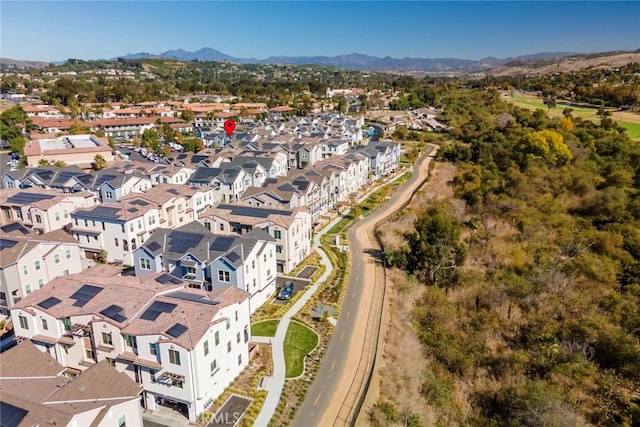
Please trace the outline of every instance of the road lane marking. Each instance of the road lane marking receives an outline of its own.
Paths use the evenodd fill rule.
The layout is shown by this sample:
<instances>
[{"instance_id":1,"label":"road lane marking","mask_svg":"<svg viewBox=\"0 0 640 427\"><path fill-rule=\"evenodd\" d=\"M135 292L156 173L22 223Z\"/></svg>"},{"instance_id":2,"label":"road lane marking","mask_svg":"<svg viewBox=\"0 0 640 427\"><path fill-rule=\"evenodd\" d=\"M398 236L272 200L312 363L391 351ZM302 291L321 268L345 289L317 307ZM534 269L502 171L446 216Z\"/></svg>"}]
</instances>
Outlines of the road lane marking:
<instances>
[{"instance_id":1,"label":"road lane marking","mask_svg":"<svg viewBox=\"0 0 640 427\"><path fill-rule=\"evenodd\" d=\"M350 315L350 309L347 314L347 319L349 319Z\"/></svg>"},{"instance_id":2,"label":"road lane marking","mask_svg":"<svg viewBox=\"0 0 640 427\"><path fill-rule=\"evenodd\" d=\"M354 292L353 290L352 297L353 298L355 298L356 294L355 290Z\"/></svg>"},{"instance_id":3,"label":"road lane marking","mask_svg":"<svg viewBox=\"0 0 640 427\"><path fill-rule=\"evenodd\" d=\"M331 371L333 371L334 368L336 363L336 362L335 358L334 360L331 367Z\"/></svg>"},{"instance_id":4,"label":"road lane marking","mask_svg":"<svg viewBox=\"0 0 640 427\"><path fill-rule=\"evenodd\" d=\"M314 406L316 406L321 395L321 393L319 394L318 395L314 402Z\"/></svg>"}]
</instances>

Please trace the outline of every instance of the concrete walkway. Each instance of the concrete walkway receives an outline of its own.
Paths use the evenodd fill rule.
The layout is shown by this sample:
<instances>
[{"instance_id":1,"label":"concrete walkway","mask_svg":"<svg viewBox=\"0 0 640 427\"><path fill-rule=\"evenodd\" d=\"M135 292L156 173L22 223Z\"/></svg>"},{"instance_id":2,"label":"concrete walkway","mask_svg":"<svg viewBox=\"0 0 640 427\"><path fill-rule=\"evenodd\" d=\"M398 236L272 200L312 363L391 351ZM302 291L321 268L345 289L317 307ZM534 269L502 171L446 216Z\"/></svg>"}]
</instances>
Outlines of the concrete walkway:
<instances>
[{"instance_id":1,"label":"concrete walkway","mask_svg":"<svg viewBox=\"0 0 640 427\"><path fill-rule=\"evenodd\" d=\"M321 257L321 261L326 268L324 272L316 282L308 288L305 292L285 314L279 324L275 336L271 338L272 347L273 373L266 385L267 396L259 414L256 419L254 425L260 427L266 427L274 414L283 390L286 372L284 356L284 341L291 319L313 296L317 290L330 276L333 271L332 263L326 253L322 248L321 237L325 234L346 215L351 211L350 207L341 214L328 223L320 232L315 235L313 243L315 249ZM358 203L362 203L373 193L382 187L400 178L401 172L388 181L373 187L358 199ZM255 337L254 341L264 342L264 337Z\"/></svg>"}]
</instances>

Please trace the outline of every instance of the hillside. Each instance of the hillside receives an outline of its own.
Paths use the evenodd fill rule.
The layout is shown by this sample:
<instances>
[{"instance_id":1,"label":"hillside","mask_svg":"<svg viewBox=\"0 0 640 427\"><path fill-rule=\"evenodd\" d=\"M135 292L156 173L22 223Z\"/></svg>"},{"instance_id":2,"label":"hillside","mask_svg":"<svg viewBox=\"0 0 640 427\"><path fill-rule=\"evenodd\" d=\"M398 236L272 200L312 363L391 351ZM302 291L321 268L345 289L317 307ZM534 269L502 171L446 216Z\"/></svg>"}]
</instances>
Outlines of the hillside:
<instances>
[{"instance_id":1,"label":"hillside","mask_svg":"<svg viewBox=\"0 0 640 427\"><path fill-rule=\"evenodd\" d=\"M494 76L511 76L529 74L547 74L561 72L571 72L589 68L616 68L634 62L640 62L640 52L620 52L586 55L576 55L544 60L539 60L533 59L525 61L512 61L504 65L495 68L491 70L490 74Z\"/></svg>"}]
</instances>

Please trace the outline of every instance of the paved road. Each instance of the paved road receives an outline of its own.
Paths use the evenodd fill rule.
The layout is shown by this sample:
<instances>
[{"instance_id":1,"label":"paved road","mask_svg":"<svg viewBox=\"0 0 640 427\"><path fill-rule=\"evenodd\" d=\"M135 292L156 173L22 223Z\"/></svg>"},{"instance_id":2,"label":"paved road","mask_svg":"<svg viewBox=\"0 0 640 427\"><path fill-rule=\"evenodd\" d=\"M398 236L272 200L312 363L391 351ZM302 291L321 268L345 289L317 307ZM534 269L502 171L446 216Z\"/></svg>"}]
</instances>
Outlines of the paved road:
<instances>
[{"instance_id":1,"label":"paved road","mask_svg":"<svg viewBox=\"0 0 640 427\"><path fill-rule=\"evenodd\" d=\"M429 151L418 160L416 174L381 207L349 229L348 235L352 257L352 266L345 297L338 321L320 369L292 425L296 427L343 425L337 418L342 404L348 397L350 387L360 360L371 301L371 278L375 277L375 261L369 254L370 249L375 248L375 243L370 241L370 234L375 223L396 211L427 175L431 156L436 147L430 146Z\"/></svg>"}]
</instances>

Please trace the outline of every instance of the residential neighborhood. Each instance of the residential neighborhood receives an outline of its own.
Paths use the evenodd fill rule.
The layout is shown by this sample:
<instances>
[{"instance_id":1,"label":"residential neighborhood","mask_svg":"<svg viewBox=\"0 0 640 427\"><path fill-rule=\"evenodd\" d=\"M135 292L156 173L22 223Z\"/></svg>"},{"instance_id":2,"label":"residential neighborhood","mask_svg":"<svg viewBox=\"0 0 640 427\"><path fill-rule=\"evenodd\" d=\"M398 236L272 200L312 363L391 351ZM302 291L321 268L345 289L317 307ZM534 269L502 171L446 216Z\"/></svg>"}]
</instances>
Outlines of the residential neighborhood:
<instances>
[{"instance_id":1,"label":"residential neighborhood","mask_svg":"<svg viewBox=\"0 0 640 427\"><path fill-rule=\"evenodd\" d=\"M401 144L372 137L363 133L364 117L334 113L294 116L290 107L269 108L261 103L172 103L118 106L87 115L81 126L87 133L68 134L73 124L65 111L41 104L24 106L35 127L25 148L26 167L2 171L1 218L0 313L11 326L16 346L5 355L38 350L57 368L55 375L77 384L81 378L118 372L122 387L139 388L138 406L127 409L127 425L138 425L142 413L152 414L163 407L194 423L247 367L257 348L251 337L251 315L277 299L280 282L313 254L313 234L353 203L355 196L400 170ZM161 140L153 156L151 146L141 144L149 131L169 130L201 142L200 150L186 151L181 144ZM242 110L237 132L229 136L221 125ZM185 110L195 116L187 123L180 118Z\"/></svg>"}]
</instances>

